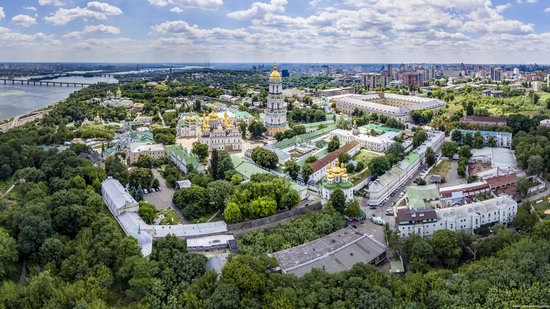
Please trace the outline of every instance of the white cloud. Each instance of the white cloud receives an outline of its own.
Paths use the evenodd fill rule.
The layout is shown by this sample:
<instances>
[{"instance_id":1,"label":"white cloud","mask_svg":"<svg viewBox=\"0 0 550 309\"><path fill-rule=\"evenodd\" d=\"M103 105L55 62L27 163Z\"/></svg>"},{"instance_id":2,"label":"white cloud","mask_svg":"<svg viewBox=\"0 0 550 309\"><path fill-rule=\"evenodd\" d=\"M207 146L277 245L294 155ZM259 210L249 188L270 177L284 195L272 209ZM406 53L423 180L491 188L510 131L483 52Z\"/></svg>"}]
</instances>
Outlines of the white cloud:
<instances>
[{"instance_id":1,"label":"white cloud","mask_svg":"<svg viewBox=\"0 0 550 309\"><path fill-rule=\"evenodd\" d=\"M285 5L287 4L287 0L271 0L270 3L258 2L253 3L249 9L231 12L227 14L228 17L240 20L264 17L267 14L283 14L285 10Z\"/></svg>"},{"instance_id":2,"label":"white cloud","mask_svg":"<svg viewBox=\"0 0 550 309\"><path fill-rule=\"evenodd\" d=\"M121 9L104 2L92 1L94 2L88 2L85 8L78 7L70 9L60 8L54 13L44 18L46 21L55 25L65 25L70 22L77 19L90 19L105 20L109 16L120 15L123 13Z\"/></svg>"},{"instance_id":3,"label":"white cloud","mask_svg":"<svg viewBox=\"0 0 550 309\"><path fill-rule=\"evenodd\" d=\"M27 7L23 7L23 9L36 12L37 10L37 8L33 6L25 6Z\"/></svg>"},{"instance_id":4,"label":"white cloud","mask_svg":"<svg viewBox=\"0 0 550 309\"><path fill-rule=\"evenodd\" d=\"M62 6L67 4L71 1L69 0L38 0L39 4L43 6L47 5Z\"/></svg>"},{"instance_id":5,"label":"white cloud","mask_svg":"<svg viewBox=\"0 0 550 309\"><path fill-rule=\"evenodd\" d=\"M545 9L544 12L550 13L550 7L549 7Z\"/></svg>"},{"instance_id":6,"label":"white cloud","mask_svg":"<svg viewBox=\"0 0 550 309\"><path fill-rule=\"evenodd\" d=\"M90 26L86 26L83 31L76 31L70 32L64 35L65 38L80 38L82 35L87 34L110 34L117 35L121 32L119 28L113 26L109 26L101 24L100 25Z\"/></svg>"},{"instance_id":7,"label":"white cloud","mask_svg":"<svg viewBox=\"0 0 550 309\"><path fill-rule=\"evenodd\" d=\"M1 21L4 17L5 19L5 15L3 7L0 7L0 19Z\"/></svg>"},{"instance_id":8,"label":"white cloud","mask_svg":"<svg viewBox=\"0 0 550 309\"><path fill-rule=\"evenodd\" d=\"M177 13L178 14L183 12L184 10L178 7L173 7L170 11L174 13Z\"/></svg>"},{"instance_id":9,"label":"white cloud","mask_svg":"<svg viewBox=\"0 0 550 309\"><path fill-rule=\"evenodd\" d=\"M17 15L13 17L11 21L16 24L25 27L29 27L36 24L36 18L26 15Z\"/></svg>"},{"instance_id":10,"label":"white cloud","mask_svg":"<svg viewBox=\"0 0 550 309\"><path fill-rule=\"evenodd\" d=\"M156 6L164 7L170 4L179 8L195 8L207 10L215 10L219 8L223 4L223 0L149 0L149 3Z\"/></svg>"}]
</instances>

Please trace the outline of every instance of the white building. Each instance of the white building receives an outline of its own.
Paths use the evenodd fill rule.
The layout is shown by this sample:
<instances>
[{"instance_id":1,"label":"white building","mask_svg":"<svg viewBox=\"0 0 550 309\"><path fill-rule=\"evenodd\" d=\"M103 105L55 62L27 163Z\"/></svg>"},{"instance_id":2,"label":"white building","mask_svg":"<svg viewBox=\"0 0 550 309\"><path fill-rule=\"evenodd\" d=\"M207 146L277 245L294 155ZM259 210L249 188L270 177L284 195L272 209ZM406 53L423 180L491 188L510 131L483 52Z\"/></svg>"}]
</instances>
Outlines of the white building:
<instances>
[{"instance_id":1,"label":"white building","mask_svg":"<svg viewBox=\"0 0 550 309\"><path fill-rule=\"evenodd\" d=\"M351 141L355 141L359 143L362 148L373 151L379 152L383 152L391 145L395 142L394 138L400 134L396 132L386 132L381 135L377 136L373 136L361 133L358 129L350 130L337 129L330 132L331 138L335 136L342 142L347 143Z\"/></svg>"},{"instance_id":2,"label":"white building","mask_svg":"<svg viewBox=\"0 0 550 309\"><path fill-rule=\"evenodd\" d=\"M544 83L541 81L533 81L532 83L532 87L533 91L538 92L544 91L543 90Z\"/></svg>"},{"instance_id":3,"label":"white building","mask_svg":"<svg viewBox=\"0 0 550 309\"><path fill-rule=\"evenodd\" d=\"M267 128L267 135L274 136L278 132L283 132L287 130L287 106L283 96L282 78L280 74L277 70L277 66L275 65L269 79L269 91L267 101L267 107L262 120Z\"/></svg>"},{"instance_id":4,"label":"white building","mask_svg":"<svg viewBox=\"0 0 550 309\"><path fill-rule=\"evenodd\" d=\"M418 209L414 209L406 208L398 210L396 220L401 236L405 237L413 234L417 234L426 237L432 237L436 230L448 229L457 232L462 231L471 233L477 228L483 225L496 223L503 224L511 223L517 212L517 203L509 195L503 195L492 199L460 206L437 209L430 208Z\"/></svg>"},{"instance_id":5,"label":"white building","mask_svg":"<svg viewBox=\"0 0 550 309\"><path fill-rule=\"evenodd\" d=\"M339 164L338 158L337 161L336 159L334 167L328 169L327 176L323 179L322 190L322 197L329 200L331 193L338 189L343 191L345 198L348 202L353 200L354 190L354 186L349 180L346 168L344 163Z\"/></svg>"},{"instance_id":6,"label":"white building","mask_svg":"<svg viewBox=\"0 0 550 309\"><path fill-rule=\"evenodd\" d=\"M163 144L136 143L129 144L129 148L128 163L132 164L137 162L140 156L147 156L151 157L156 160L163 158L166 156L165 148Z\"/></svg>"},{"instance_id":7,"label":"white building","mask_svg":"<svg viewBox=\"0 0 550 309\"><path fill-rule=\"evenodd\" d=\"M364 112L368 114L374 113L396 119L402 122L407 122L411 120L411 111L418 110L429 109L434 111L437 109L445 107L445 102L437 99L402 95L379 92L373 92L361 95L356 94L339 96L334 98L338 110L346 114L351 114L356 109Z\"/></svg>"},{"instance_id":8,"label":"white building","mask_svg":"<svg viewBox=\"0 0 550 309\"><path fill-rule=\"evenodd\" d=\"M186 138L189 137L197 137L200 133L201 129L200 122L198 115L189 113L187 114L183 114L181 115L176 128L177 136Z\"/></svg>"},{"instance_id":9,"label":"white building","mask_svg":"<svg viewBox=\"0 0 550 309\"><path fill-rule=\"evenodd\" d=\"M465 130L461 130L463 137L467 134L471 134L473 137L478 132L480 133L484 141L483 145L488 145L494 142L495 147L510 148L512 147L512 133L508 132L492 131L485 131Z\"/></svg>"},{"instance_id":10,"label":"white building","mask_svg":"<svg viewBox=\"0 0 550 309\"><path fill-rule=\"evenodd\" d=\"M421 166L424 160L425 154L428 147L431 147L435 154L440 152L445 139L445 133L440 131L428 131L428 139L414 151L410 153L410 154L384 174L369 184L368 190L369 200L369 205L377 206L383 203L385 199L389 197L391 193L395 191L408 180L411 179Z\"/></svg>"},{"instance_id":11,"label":"white building","mask_svg":"<svg viewBox=\"0 0 550 309\"><path fill-rule=\"evenodd\" d=\"M200 143L208 145L210 151L216 150L237 151L241 150L243 141L240 129L236 126L234 126L227 113L224 113L224 118L221 120L217 113L212 113L207 117L203 115L202 122L202 132L198 139Z\"/></svg>"},{"instance_id":12,"label":"white building","mask_svg":"<svg viewBox=\"0 0 550 309\"><path fill-rule=\"evenodd\" d=\"M116 179L110 178L102 182L101 187L102 196L105 203L123 230L127 235L136 239L144 257L151 254L153 241L155 239L162 239L169 235L187 239L192 238L223 234L227 234L227 225L222 221L198 224L157 225L151 225L144 222L140 217L138 213L139 206L135 200Z\"/></svg>"},{"instance_id":13,"label":"white building","mask_svg":"<svg viewBox=\"0 0 550 309\"><path fill-rule=\"evenodd\" d=\"M542 126L548 128L550 127L550 119L545 119L540 121L540 126Z\"/></svg>"},{"instance_id":14,"label":"white building","mask_svg":"<svg viewBox=\"0 0 550 309\"><path fill-rule=\"evenodd\" d=\"M339 155L343 153L347 153L351 157L360 151L360 145L355 141L346 144L340 148L328 154L324 157L310 164L313 171L309 181L317 182L327 175L329 169L335 167L338 160Z\"/></svg>"}]
</instances>

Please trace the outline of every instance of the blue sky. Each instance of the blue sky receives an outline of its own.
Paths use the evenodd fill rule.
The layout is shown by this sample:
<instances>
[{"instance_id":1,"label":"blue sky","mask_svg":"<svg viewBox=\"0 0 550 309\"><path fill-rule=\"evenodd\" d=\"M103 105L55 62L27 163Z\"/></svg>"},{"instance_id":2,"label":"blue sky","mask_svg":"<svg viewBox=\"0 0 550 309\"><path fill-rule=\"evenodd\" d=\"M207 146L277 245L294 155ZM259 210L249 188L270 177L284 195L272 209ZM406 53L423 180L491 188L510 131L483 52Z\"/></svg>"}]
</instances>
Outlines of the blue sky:
<instances>
[{"instance_id":1,"label":"blue sky","mask_svg":"<svg viewBox=\"0 0 550 309\"><path fill-rule=\"evenodd\" d=\"M0 0L0 61L185 62L357 62L365 63L382 62L546 63L550 65L550 0L512 0L508 1L464 0L267 0L258 1L238 0L102 0L92 1L70 0Z\"/></svg>"}]
</instances>

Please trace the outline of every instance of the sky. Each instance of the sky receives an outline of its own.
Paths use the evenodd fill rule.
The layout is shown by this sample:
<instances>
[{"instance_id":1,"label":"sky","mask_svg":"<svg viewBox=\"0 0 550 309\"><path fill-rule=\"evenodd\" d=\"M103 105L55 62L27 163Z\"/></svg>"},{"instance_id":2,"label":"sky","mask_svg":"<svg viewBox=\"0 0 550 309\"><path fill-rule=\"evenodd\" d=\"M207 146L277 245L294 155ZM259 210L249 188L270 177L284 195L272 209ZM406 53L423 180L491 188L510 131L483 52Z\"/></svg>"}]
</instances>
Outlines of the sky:
<instances>
[{"instance_id":1,"label":"sky","mask_svg":"<svg viewBox=\"0 0 550 309\"><path fill-rule=\"evenodd\" d=\"M103 0L93 1L71 0L0 0L0 61L133 62L242 62L359 63L527 63L550 64L550 0L292 0Z\"/></svg>"}]
</instances>

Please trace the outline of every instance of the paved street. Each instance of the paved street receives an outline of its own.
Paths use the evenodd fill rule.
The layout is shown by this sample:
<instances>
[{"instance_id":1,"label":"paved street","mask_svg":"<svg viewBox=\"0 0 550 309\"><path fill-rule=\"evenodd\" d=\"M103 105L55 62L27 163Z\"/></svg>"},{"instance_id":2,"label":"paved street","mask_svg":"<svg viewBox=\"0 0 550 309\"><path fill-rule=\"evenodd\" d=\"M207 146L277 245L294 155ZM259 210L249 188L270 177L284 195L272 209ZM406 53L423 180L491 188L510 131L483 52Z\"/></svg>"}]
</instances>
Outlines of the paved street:
<instances>
[{"instance_id":1,"label":"paved street","mask_svg":"<svg viewBox=\"0 0 550 309\"><path fill-rule=\"evenodd\" d=\"M375 209L370 209L368 205L368 199L361 197L356 197L359 202L361 207L367 215L367 220L363 224L357 223L353 223L360 232L368 235L372 235L376 240L384 243L383 225L378 225L368 220L373 214L377 217L383 218L385 222L389 224L392 229L395 228L395 216L389 216L385 214L388 209L393 208L395 213L394 203L398 202L401 198L399 196L401 192L404 192L407 186L414 185L414 181L419 175L423 171L422 167L418 172L413 175L406 183L395 192L394 196L390 196L387 202Z\"/></svg>"}]
</instances>

